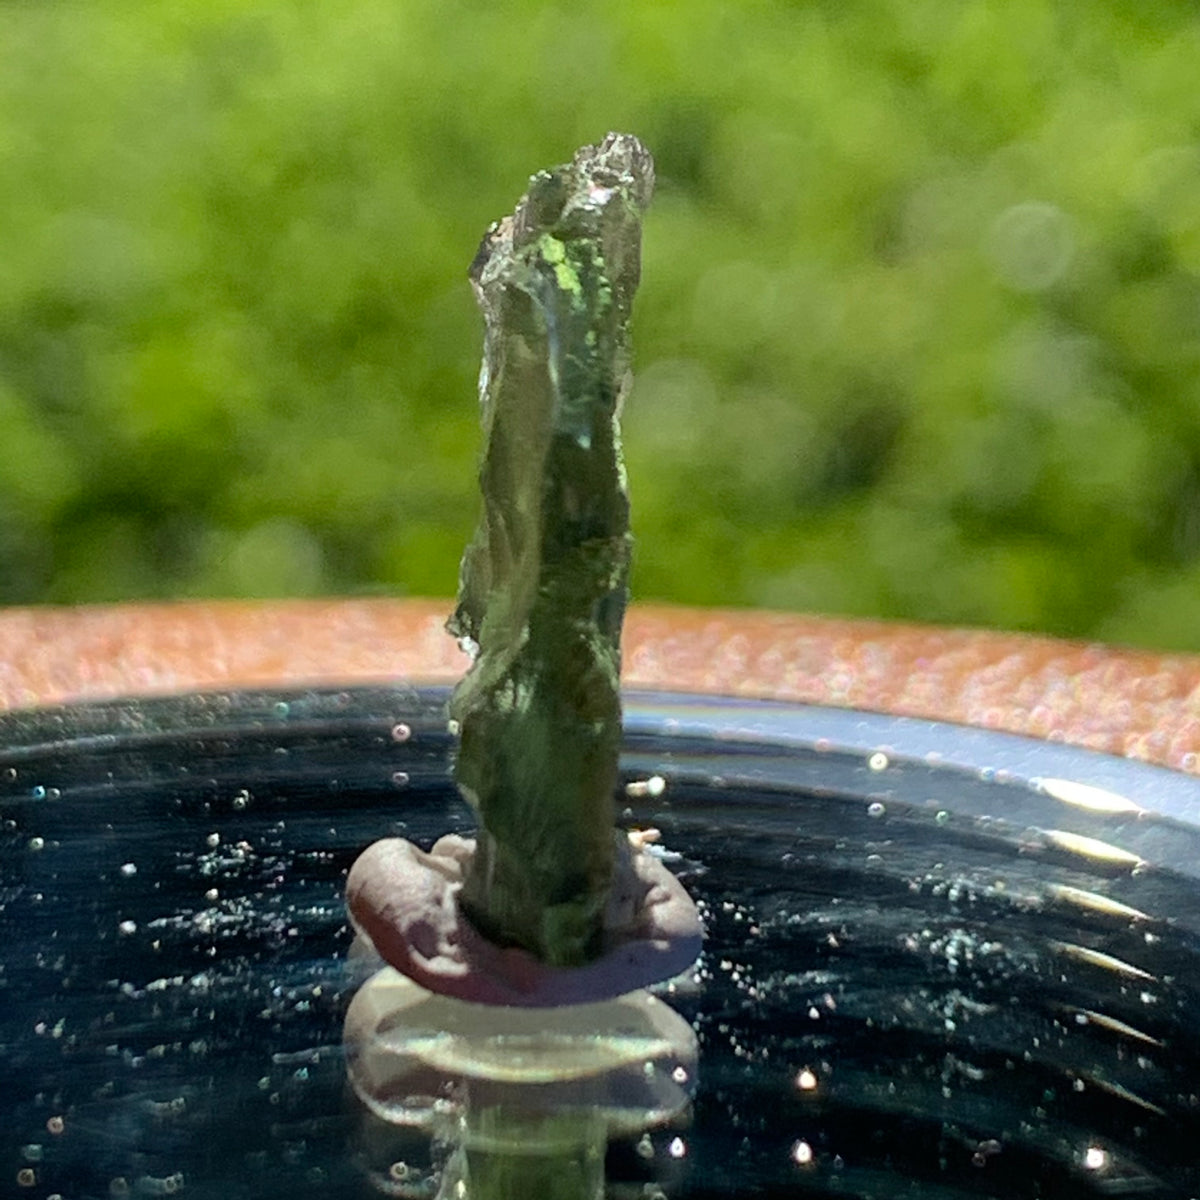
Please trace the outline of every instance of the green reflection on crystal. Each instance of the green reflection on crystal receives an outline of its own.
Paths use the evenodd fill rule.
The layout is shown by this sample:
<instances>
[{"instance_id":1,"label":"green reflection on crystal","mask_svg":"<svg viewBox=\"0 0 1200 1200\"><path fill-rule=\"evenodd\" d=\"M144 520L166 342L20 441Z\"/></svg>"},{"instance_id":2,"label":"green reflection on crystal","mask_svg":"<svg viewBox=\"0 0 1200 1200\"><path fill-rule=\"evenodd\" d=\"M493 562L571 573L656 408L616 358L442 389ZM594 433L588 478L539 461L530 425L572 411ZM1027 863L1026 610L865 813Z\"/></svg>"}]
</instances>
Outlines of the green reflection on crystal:
<instances>
[{"instance_id":1,"label":"green reflection on crystal","mask_svg":"<svg viewBox=\"0 0 1200 1200\"><path fill-rule=\"evenodd\" d=\"M601 951L603 915L616 852L612 809L620 736L620 643L631 543L618 418L630 378L628 324L640 268L641 219L653 187L653 159L634 137L610 134L600 145L581 148L571 163L534 176L515 212L489 229L470 272L487 327L480 388L485 447L480 477L484 509L475 535L463 558L458 605L448 627L478 646L477 659L454 693L450 712L462 731L455 777L484 825L461 899L473 922L494 941L522 946L555 965L577 965Z\"/></svg>"}]
</instances>

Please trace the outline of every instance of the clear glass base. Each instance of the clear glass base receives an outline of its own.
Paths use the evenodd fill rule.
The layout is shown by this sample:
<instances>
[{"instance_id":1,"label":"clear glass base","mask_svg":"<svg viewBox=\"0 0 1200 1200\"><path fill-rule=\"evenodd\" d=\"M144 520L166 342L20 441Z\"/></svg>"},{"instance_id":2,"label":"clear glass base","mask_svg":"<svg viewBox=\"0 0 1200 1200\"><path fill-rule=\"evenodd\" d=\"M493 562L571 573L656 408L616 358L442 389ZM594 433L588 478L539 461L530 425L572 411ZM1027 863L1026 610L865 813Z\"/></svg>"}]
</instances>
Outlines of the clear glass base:
<instances>
[{"instance_id":1,"label":"clear glass base","mask_svg":"<svg viewBox=\"0 0 1200 1200\"><path fill-rule=\"evenodd\" d=\"M556 1116L573 1111L602 1114L607 1131L622 1135L666 1122L688 1105L694 1086L699 1047L691 1025L645 989L598 1003L532 1009L476 1004L431 993L390 968L383 968L364 984L350 1004L344 1028L348 1075L357 1094L374 1113L390 1122L437 1130L438 1123L457 1120L463 1100L480 1109L496 1108Z\"/></svg>"},{"instance_id":2,"label":"clear glass base","mask_svg":"<svg viewBox=\"0 0 1200 1200\"><path fill-rule=\"evenodd\" d=\"M609 1137L628 1138L677 1118L690 1102L696 1079L698 1043L691 1025L648 991L637 991L611 1000L551 1008L517 1008L472 1003L430 992L387 966L362 985L348 1008L344 1029L347 1070L354 1091L373 1115L395 1128L401 1138L419 1130L449 1151L440 1173L439 1199L468 1200L535 1194L541 1200L595 1200L605 1195L605 1156Z\"/></svg>"}]
</instances>

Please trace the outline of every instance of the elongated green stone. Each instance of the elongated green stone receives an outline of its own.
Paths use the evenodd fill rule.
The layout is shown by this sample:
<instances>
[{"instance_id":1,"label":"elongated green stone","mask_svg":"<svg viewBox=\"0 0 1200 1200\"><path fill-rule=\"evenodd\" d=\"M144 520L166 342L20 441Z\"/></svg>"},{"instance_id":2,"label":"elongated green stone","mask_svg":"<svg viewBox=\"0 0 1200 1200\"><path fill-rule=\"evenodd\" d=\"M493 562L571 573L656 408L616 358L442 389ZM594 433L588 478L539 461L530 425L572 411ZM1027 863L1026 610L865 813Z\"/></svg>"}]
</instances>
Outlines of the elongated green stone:
<instances>
[{"instance_id":1,"label":"elongated green stone","mask_svg":"<svg viewBox=\"0 0 1200 1200\"><path fill-rule=\"evenodd\" d=\"M516 210L487 231L470 276L487 324L480 390L485 445L480 476L484 511L462 561L458 606L448 625L477 655L453 696L450 712L462 731L455 778L482 821L477 850L459 899L471 921L494 942L524 947L552 965L578 965L602 950L602 922L615 856L613 800L621 730L619 686L620 646L631 544L618 418L630 377L628 322L640 271L641 219L653 189L653 159L636 138L611 133L601 144L580 149L571 163L534 176Z\"/></svg>"}]
</instances>

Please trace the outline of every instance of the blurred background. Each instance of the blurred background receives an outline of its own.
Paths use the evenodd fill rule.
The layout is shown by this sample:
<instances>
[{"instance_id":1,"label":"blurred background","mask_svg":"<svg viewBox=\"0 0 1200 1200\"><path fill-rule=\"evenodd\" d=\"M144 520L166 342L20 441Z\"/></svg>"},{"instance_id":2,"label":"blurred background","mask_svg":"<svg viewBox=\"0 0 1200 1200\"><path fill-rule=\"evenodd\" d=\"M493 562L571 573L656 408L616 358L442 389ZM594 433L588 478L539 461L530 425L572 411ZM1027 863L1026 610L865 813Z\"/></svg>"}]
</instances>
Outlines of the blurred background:
<instances>
[{"instance_id":1,"label":"blurred background","mask_svg":"<svg viewBox=\"0 0 1200 1200\"><path fill-rule=\"evenodd\" d=\"M482 331L465 272L488 222L510 211L531 175L613 128L638 133L657 156L660 184L644 235L644 283L634 312L637 380L624 423L637 538L635 598L865 615L1032 630L1200 651L1200 14L1182 0L872 0L513 3L425 0L0 3L0 604L346 593L453 595L459 555L476 519L477 373Z\"/></svg>"}]
</instances>

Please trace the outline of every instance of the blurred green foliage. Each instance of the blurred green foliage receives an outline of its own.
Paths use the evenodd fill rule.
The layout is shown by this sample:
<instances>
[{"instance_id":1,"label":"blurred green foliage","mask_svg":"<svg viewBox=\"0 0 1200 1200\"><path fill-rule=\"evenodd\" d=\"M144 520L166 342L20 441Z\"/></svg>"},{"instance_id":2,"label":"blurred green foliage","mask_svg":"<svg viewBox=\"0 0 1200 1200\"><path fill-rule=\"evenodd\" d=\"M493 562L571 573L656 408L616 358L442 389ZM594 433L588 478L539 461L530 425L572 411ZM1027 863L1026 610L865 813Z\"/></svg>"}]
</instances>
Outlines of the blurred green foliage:
<instances>
[{"instance_id":1,"label":"blurred green foliage","mask_svg":"<svg viewBox=\"0 0 1200 1200\"><path fill-rule=\"evenodd\" d=\"M657 154L661 186L645 232L645 281L634 318L638 381L627 408L626 439L638 537L634 595L704 604L751 605L986 625L1200 650L1200 15L1185 1L773 0L547 4L433 0L10 3L0 5L0 603L369 591L451 595L476 508L478 318L464 274L486 224L510 210L530 174L615 128L638 133Z\"/></svg>"}]
</instances>

